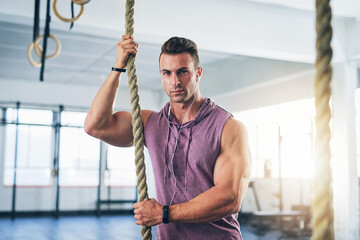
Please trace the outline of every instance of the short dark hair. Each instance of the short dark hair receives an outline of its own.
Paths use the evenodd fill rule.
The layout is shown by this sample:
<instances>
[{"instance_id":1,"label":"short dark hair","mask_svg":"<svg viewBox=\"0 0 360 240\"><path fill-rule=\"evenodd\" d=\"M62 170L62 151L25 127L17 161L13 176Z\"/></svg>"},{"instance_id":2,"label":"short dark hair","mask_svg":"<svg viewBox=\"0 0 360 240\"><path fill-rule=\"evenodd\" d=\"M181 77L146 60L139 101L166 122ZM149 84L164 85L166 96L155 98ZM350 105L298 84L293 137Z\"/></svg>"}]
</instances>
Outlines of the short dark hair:
<instances>
[{"instance_id":1,"label":"short dark hair","mask_svg":"<svg viewBox=\"0 0 360 240\"><path fill-rule=\"evenodd\" d=\"M162 53L169 54L179 54L184 52L188 52L191 56L194 62L194 65L195 69L199 67L200 66L200 62L198 52L197 45L192 40L181 37L175 37L172 37L163 44L161 48L161 52L159 58L159 62L161 57Z\"/></svg>"}]
</instances>

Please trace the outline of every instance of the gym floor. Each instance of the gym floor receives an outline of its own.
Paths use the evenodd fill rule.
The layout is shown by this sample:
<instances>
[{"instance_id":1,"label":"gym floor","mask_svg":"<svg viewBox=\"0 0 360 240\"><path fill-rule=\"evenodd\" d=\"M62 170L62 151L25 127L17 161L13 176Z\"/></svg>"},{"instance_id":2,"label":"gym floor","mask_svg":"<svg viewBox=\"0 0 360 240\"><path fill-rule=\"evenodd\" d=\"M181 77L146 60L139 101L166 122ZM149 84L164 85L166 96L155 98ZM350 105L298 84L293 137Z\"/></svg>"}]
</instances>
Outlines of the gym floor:
<instances>
[{"instance_id":1,"label":"gym floor","mask_svg":"<svg viewBox=\"0 0 360 240\"><path fill-rule=\"evenodd\" d=\"M62 216L58 219L50 217L22 218L17 218L13 221L8 218L0 218L0 240L104 240L141 240L140 227L136 225L132 215L122 215L118 216L102 216L98 218L94 216ZM276 231L270 231L261 236L254 234L250 226L242 224L241 229L244 240L253 240L280 239L280 232ZM156 230L154 227L152 230L153 235L153 239L156 239ZM300 239L300 238L281 238L282 239ZM301 238L302 239L306 240L310 238Z\"/></svg>"}]
</instances>

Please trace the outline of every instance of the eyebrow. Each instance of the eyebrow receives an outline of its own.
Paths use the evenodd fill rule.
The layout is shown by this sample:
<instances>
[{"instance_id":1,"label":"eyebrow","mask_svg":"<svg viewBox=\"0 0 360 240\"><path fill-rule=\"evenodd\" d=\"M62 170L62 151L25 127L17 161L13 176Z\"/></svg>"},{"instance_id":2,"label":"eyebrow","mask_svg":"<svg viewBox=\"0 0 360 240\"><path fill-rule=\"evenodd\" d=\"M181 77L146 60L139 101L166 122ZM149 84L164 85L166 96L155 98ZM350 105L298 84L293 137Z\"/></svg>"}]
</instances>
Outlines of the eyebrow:
<instances>
[{"instance_id":1,"label":"eyebrow","mask_svg":"<svg viewBox=\"0 0 360 240\"><path fill-rule=\"evenodd\" d=\"M187 70L190 68L186 67L183 67L175 70L176 72L179 71L183 70ZM171 72L171 70L163 69L161 69L161 72Z\"/></svg>"}]
</instances>

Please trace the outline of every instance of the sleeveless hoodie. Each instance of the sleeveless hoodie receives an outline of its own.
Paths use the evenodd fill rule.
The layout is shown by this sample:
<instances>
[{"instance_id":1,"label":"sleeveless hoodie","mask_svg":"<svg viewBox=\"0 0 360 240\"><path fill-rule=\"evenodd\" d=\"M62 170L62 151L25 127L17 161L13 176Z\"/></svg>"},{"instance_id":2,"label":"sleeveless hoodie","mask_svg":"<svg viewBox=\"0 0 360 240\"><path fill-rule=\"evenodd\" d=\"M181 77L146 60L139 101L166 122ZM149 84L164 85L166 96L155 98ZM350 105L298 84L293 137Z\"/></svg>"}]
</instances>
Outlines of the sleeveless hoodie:
<instances>
[{"instance_id":1,"label":"sleeveless hoodie","mask_svg":"<svg viewBox=\"0 0 360 240\"><path fill-rule=\"evenodd\" d=\"M157 200L161 205L172 205L188 201L214 186L213 175L214 167L216 160L219 155L221 146L221 135L225 123L231 114L219 107L213 102L209 98L205 98L197 114L193 120L181 125L176 118L169 110L170 103L167 103L161 111L151 113L147 121L144 132L145 140L150 156L152 162L156 186ZM157 225L157 239L162 240L174 239L178 240L201 239L241 239L239 224L237 220L237 214L232 215L210 223L177 223L161 224Z\"/></svg>"}]
</instances>

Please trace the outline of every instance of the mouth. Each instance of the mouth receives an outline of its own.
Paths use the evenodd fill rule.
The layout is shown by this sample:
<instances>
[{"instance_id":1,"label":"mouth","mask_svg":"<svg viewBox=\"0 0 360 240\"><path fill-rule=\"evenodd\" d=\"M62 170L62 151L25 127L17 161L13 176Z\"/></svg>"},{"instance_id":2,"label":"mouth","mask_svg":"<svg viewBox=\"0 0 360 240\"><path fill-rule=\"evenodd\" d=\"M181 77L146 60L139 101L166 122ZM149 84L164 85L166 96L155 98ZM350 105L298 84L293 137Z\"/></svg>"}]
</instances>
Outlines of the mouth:
<instances>
[{"instance_id":1,"label":"mouth","mask_svg":"<svg viewBox=\"0 0 360 240\"><path fill-rule=\"evenodd\" d=\"M171 93L176 95L179 94L183 93L185 91L182 89L178 89L176 90L172 90Z\"/></svg>"}]
</instances>

